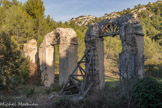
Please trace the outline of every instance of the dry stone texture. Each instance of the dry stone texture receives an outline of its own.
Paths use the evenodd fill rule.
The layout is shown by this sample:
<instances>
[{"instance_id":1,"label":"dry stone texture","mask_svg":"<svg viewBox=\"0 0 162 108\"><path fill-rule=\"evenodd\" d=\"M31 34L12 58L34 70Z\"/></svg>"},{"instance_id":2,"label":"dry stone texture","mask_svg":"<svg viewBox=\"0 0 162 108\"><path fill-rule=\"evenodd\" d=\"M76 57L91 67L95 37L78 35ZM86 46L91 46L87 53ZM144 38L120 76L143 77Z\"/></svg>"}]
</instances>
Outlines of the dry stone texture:
<instances>
[{"instance_id":1,"label":"dry stone texture","mask_svg":"<svg viewBox=\"0 0 162 108\"><path fill-rule=\"evenodd\" d=\"M37 82L38 81L38 77L37 64L38 59L37 50L37 43L35 39L33 39L24 44L23 50L24 52L25 57L28 57L30 61L29 65L30 67L29 66L30 70L29 79L29 83L33 84Z\"/></svg>"},{"instance_id":2,"label":"dry stone texture","mask_svg":"<svg viewBox=\"0 0 162 108\"><path fill-rule=\"evenodd\" d=\"M54 83L54 79L55 61L55 52L54 45L59 45L59 56L60 54L59 63L59 84L62 85L66 80L67 82L68 76L71 72L72 74L73 69L76 67L77 63L77 49L78 45L77 38L76 34L74 30L69 28L58 28L54 31L51 31L53 32L47 34L44 39L40 46L39 51L40 69L42 71L41 76L42 81L44 85L48 87L52 85Z\"/></svg>"},{"instance_id":3,"label":"dry stone texture","mask_svg":"<svg viewBox=\"0 0 162 108\"><path fill-rule=\"evenodd\" d=\"M64 29L62 28L57 28L55 31L55 35L56 33L59 37L60 35L59 48L59 53L60 57L59 60L60 58L59 62L60 60L59 69L59 84L62 85L68 80L68 75L70 75L73 71L77 65L77 60L78 58L77 53L78 45L77 36L74 30L69 28ZM53 44L56 43L57 43L54 39Z\"/></svg>"},{"instance_id":4,"label":"dry stone texture","mask_svg":"<svg viewBox=\"0 0 162 108\"><path fill-rule=\"evenodd\" d=\"M31 62L35 64L37 64L37 43L35 39L33 39L24 44L23 50L24 52L25 57L29 57Z\"/></svg>"},{"instance_id":5,"label":"dry stone texture","mask_svg":"<svg viewBox=\"0 0 162 108\"><path fill-rule=\"evenodd\" d=\"M54 64L54 48L51 44L53 39L54 39L55 35L53 31L49 33L45 36L43 41L40 46L39 51L39 61L40 63L41 77L42 82L45 86L50 87L54 82L54 67L55 69Z\"/></svg>"},{"instance_id":6,"label":"dry stone texture","mask_svg":"<svg viewBox=\"0 0 162 108\"><path fill-rule=\"evenodd\" d=\"M144 72L143 56L144 52L143 43L143 36L142 27L139 21L138 20L136 15L126 15L113 19L109 19L103 20L103 21L89 26L89 27L86 34L85 41L86 45L86 49L89 49L93 47L95 48L94 53L94 65L95 69L93 70L91 70L90 68L89 73L91 73L93 71L93 75L89 76L88 81L89 84L92 80L95 83L93 87L94 90L98 89L102 89L104 86L104 52L103 39L98 37L100 36L98 35L102 35L103 30L102 29L106 24L111 23L115 23L118 25L119 29L119 33L122 44L122 51L120 54L119 66L120 74L123 79L127 79L127 81L135 77L142 78L143 78Z\"/></svg>"}]
</instances>

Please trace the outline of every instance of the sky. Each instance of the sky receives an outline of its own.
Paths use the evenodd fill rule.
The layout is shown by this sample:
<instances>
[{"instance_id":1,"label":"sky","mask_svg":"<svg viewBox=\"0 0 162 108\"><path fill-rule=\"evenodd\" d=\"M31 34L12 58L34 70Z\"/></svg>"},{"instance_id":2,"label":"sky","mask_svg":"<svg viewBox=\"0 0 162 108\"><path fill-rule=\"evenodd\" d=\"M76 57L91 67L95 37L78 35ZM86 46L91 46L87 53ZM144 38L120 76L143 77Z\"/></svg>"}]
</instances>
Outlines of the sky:
<instances>
[{"instance_id":1,"label":"sky","mask_svg":"<svg viewBox=\"0 0 162 108\"><path fill-rule=\"evenodd\" d=\"M146 4L149 2L155 2L158 0L41 0L44 2L45 10L45 14L46 16L49 15L56 21L60 21L64 22L76 17L84 15L92 15L97 17L101 17L102 16L106 13L108 13L108 14L112 12L118 11L122 11L123 9L132 8L130 9L134 8L135 5L142 4ZM17 0L20 1L23 3L27 1L28 0Z\"/></svg>"}]
</instances>

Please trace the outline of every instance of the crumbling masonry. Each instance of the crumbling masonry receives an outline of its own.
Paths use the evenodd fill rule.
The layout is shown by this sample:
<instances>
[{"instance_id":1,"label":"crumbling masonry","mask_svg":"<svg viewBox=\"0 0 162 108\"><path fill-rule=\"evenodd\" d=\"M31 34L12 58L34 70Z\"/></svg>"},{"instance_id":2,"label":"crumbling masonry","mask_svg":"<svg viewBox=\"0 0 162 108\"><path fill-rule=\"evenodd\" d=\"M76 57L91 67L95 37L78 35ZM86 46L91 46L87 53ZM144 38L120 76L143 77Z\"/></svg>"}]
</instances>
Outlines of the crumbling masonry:
<instances>
[{"instance_id":1,"label":"crumbling masonry","mask_svg":"<svg viewBox=\"0 0 162 108\"><path fill-rule=\"evenodd\" d=\"M85 40L86 49L84 55L81 60L77 62L77 55L78 43L76 34L74 30L69 28L58 28L54 31L47 34L44 39L40 46L39 51L39 59L41 74L42 83L47 87L49 87L54 83L55 57L55 45L59 45L59 56L60 54L59 63L59 84L64 86L59 93L61 94L66 92L68 90L76 88L78 90L78 94L79 98L83 98L88 92L90 90L94 91L103 89L105 85L104 70L104 46L103 41L104 41L103 37L107 37L108 36L113 37L119 34L122 44L122 51L119 55L119 76L125 92L128 94L129 89L131 85L133 85L134 81L138 78L143 78L144 74L144 48L142 26L138 20L136 15L124 15L117 18L111 19L107 19L95 24L90 25L86 33ZM24 52L25 50L28 56L33 55L29 58L35 62L35 59L34 59L36 51L30 53L27 49L26 51L24 47ZM79 69L79 74L77 73Z\"/></svg>"},{"instance_id":2,"label":"crumbling masonry","mask_svg":"<svg viewBox=\"0 0 162 108\"><path fill-rule=\"evenodd\" d=\"M55 61L55 50L54 45L59 45L59 66L59 84L62 85L67 81L68 77L72 72L75 67L76 67L77 63L77 55L78 43L76 34L74 30L69 28L57 28L56 30L51 32L46 35L43 41L40 46L39 51L39 56L41 75L42 82L45 86L49 87L54 83L54 79Z\"/></svg>"},{"instance_id":3,"label":"crumbling masonry","mask_svg":"<svg viewBox=\"0 0 162 108\"><path fill-rule=\"evenodd\" d=\"M115 19L105 20L101 22L91 25L88 30L85 37L86 49L90 49L90 48L94 47L94 53L93 70L89 69L89 74L91 75L93 71L93 76L89 76L87 83L92 82L93 80L94 84L93 89L95 90L99 90L103 88L104 86L104 52L103 37L107 36L111 36L114 37L115 35L119 35L122 43L122 51L119 55L119 74L123 84L128 86L127 82L128 83L130 83L134 80L132 79L143 78L144 74L144 48L143 37L144 35L142 31L142 27L140 23L137 19L137 15L125 15Z\"/></svg>"},{"instance_id":4,"label":"crumbling masonry","mask_svg":"<svg viewBox=\"0 0 162 108\"><path fill-rule=\"evenodd\" d=\"M136 15L124 15L122 16L114 19L110 19L104 20L103 21L89 26L89 27L86 33L85 40L86 48L85 53L81 60L77 63L77 67L75 68L65 84L59 93L61 94L64 93L74 87L78 88L78 94L77 98L81 99L82 98L87 94L89 90L90 90L94 91L103 89L105 85L104 70L104 50L103 37L109 36L113 37L117 35L119 35L122 43L122 51L119 55L119 74L122 86L123 87L126 94L128 94L130 86L133 85L134 81L138 78L143 78L144 74L144 58L143 53L144 55L143 37L144 35L142 31L142 27L139 21L138 20ZM77 69L81 71L81 75L77 75ZM79 80L76 76L81 76L83 80ZM82 67L81 63L85 63L85 67Z\"/></svg>"}]
</instances>

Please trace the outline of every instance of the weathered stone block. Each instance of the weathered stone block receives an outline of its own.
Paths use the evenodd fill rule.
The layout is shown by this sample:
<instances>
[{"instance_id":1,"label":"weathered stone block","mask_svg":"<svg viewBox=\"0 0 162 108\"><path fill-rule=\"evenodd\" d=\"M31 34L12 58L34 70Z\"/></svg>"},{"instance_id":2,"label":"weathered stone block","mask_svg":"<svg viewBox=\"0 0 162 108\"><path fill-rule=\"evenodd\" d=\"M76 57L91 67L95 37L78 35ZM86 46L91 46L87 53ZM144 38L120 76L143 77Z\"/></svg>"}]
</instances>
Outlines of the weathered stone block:
<instances>
[{"instance_id":1,"label":"weathered stone block","mask_svg":"<svg viewBox=\"0 0 162 108\"><path fill-rule=\"evenodd\" d=\"M104 59L103 61L104 55L104 48L102 38L98 36L101 35L103 35L103 27L104 27L109 24L115 24L117 25L119 29L119 33L122 44L122 51L120 55L120 64L119 68L121 77L127 80L124 81L128 81L131 79L143 78L144 74L144 68L143 55L144 51L143 40L143 36L142 27L139 21L138 20L136 15L124 15L115 19L105 20L103 20L103 21L89 26L89 27L86 34L85 40L86 46L86 50L95 47L94 54L97 56L94 56L95 63L96 64L91 67L95 67L95 70L89 69L89 72L93 72L93 75L90 74L88 77L88 82L86 83L89 83L93 81L95 83L93 86L94 91L97 89L102 89L104 84ZM114 25L111 26L114 27Z\"/></svg>"},{"instance_id":2,"label":"weathered stone block","mask_svg":"<svg viewBox=\"0 0 162 108\"><path fill-rule=\"evenodd\" d=\"M78 58L77 53L78 45L77 36L74 30L69 28L64 29L62 28L58 28L55 30L55 34L56 34L60 36L59 51L60 59L59 57L60 61L59 59L60 62L59 67L59 84L62 85L68 80L68 77L73 71L77 65L77 60Z\"/></svg>"},{"instance_id":3,"label":"weathered stone block","mask_svg":"<svg viewBox=\"0 0 162 108\"><path fill-rule=\"evenodd\" d=\"M39 60L40 64L41 76L42 84L43 82L44 86L49 87L54 83L54 72L55 68L54 55L55 51L54 53L54 47L51 45L52 41L54 38L55 37L54 32L51 32L47 34L44 39L40 46L39 51Z\"/></svg>"},{"instance_id":4,"label":"weathered stone block","mask_svg":"<svg viewBox=\"0 0 162 108\"><path fill-rule=\"evenodd\" d=\"M47 34L44 39L40 46L39 51L39 52L40 70L42 71L41 78L44 85L48 87L52 85L54 83L54 79L55 61L55 54L54 45L59 45L59 56L60 54L59 63L59 83L60 85L64 84L65 81L67 81L68 77L69 74L72 73L77 64L77 53L78 43L76 34L74 30L69 28L57 28L56 30L52 32Z\"/></svg>"},{"instance_id":5,"label":"weathered stone block","mask_svg":"<svg viewBox=\"0 0 162 108\"><path fill-rule=\"evenodd\" d=\"M35 39L33 39L24 44L23 49L23 50L25 57L29 57L30 62L29 64L30 68L29 66L30 69L30 73L29 75L30 79L29 82L31 83L35 83L38 79L37 64L38 59L37 50L37 43Z\"/></svg>"}]
</instances>

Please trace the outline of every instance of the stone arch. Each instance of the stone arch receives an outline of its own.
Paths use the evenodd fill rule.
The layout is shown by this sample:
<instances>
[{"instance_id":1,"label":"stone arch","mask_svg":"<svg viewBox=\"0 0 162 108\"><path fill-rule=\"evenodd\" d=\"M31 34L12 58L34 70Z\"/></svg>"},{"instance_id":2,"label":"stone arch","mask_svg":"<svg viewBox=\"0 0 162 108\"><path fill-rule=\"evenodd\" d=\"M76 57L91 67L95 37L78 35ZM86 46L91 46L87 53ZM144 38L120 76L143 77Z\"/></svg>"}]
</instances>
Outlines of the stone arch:
<instances>
[{"instance_id":1,"label":"stone arch","mask_svg":"<svg viewBox=\"0 0 162 108\"><path fill-rule=\"evenodd\" d=\"M59 56L60 54L59 62L60 60L59 67L59 84L62 85L67 81L69 73L70 75L71 73L76 66L77 64L77 51L78 45L77 36L74 30L69 28L57 28L56 30L49 33L45 36L43 41L40 46L39 51L39 56L41 75L41 79L43 84L48 87L55 82L54 81L54 77L55 63L55 52L54 45L59 45Z\"/></svg>"},{"instance_id":2,"label":"stone arch","mask_svg":"<svg viewBox=\"0 0 162 108\"><path fill-rule=\"evenodd\" d=\"M104 33L103 30L108 24L112 24L112 23L116 24L119 28L119 33L122 44L122 51L119 55L119 73L122 79L122 81L127 81L138 77L139 78L143 78L144 72L144 67L143 56L144 52L143 43L143 36L142 27L136 16L137 15L124 15L120 17L113 19L107 20L103 20L103 21L89 26L89 27L86 33L85 39L86 49L94 48L93 54L94 52L93 61L94 62L93 66L96 69L91 70L91 68L89 69L89 73L93 72L93 76L89 76L88 81L89 82L94 82L93 90L98 90L103 88L105 84L104 79L104 52L103 36L107 36L109 35L102 34ZM110 35L109 36L115 36L115 34L113 35L114 34Z\"/></svg>"}]
</instances>

